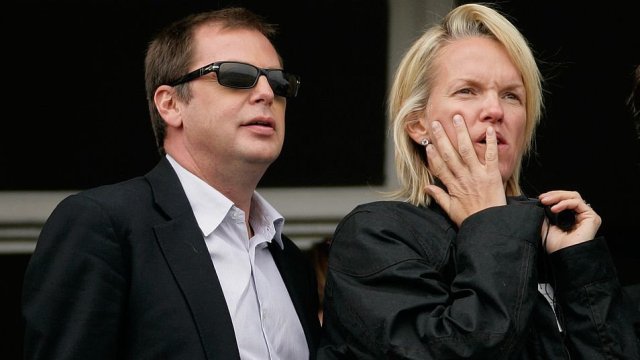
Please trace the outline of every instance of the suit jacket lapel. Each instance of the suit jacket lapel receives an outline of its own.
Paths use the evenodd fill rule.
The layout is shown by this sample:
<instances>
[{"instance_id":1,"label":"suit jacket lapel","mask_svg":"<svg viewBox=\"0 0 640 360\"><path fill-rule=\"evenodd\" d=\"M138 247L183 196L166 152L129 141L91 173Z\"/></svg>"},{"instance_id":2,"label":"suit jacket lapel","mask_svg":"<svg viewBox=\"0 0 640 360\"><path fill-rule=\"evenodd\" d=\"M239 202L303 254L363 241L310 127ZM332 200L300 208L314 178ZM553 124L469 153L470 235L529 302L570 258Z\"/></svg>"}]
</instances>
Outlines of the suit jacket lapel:
<instances>
[{"instance_id":1,"label":"suit jacket lapel","mask_svg":"<svg viewBox=\"0 0 640 360\"><path fill-rule=\"evenodd\" d=\"M172 272L190 307L201 338L203 346L208 358L240 359L232 323L220 284L202 235L177 177L167 159L163 159L147 176L153 190L157 206L163 210L169 218L167 222L157 225L154 229L158 243Z\"/></svg>"},{"instance_id":2,"label":"suit jacket lapel","mask_svg":"<svg viewBox=\"0 0 640 360\"><path fill-rule=\"evenodd\" d=\"M283 235L284 249L280 248L276 241L272 241L269 245L269 249L280 272L304 331L307 343L311 351L316 348L316 339L320 330L318 323L310 323L317 320L317 295L305 293L301 290L310 288L309 281L305 276L306 271L301 271L300 267L305 265L300 263L290 261L296 257L287 251L289 246L293 246L292 242L288 240L287 241ZM314 292L317 287L311 287ZM310 357L315 359L315 356Z\"/></svg>"}]
</instances>

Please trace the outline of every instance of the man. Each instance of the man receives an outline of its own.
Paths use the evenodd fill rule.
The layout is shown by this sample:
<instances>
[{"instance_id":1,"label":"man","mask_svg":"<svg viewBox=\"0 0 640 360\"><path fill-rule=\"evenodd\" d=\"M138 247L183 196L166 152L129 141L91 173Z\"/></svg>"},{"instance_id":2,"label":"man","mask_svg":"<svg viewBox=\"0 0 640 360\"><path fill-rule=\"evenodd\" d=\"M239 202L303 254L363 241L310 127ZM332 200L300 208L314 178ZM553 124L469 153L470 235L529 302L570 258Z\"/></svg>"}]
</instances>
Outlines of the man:
<instances>
[{"instance_id":1,"label":"man","mask_svg":"<svg viewBox=\"0 0 640 360\"><path fill-rule=\"evenodd\" d=\"M47 220L27 269L23 289L23 315L25 322L25 359L296 359L314 358L319 330L315 274L303 254L282 232L283 217L254 190L264 173L280 153L284 139L286 98L296 96L300 78L283 71L280 57L270 40L275 28L247 9L231 8L189 16L160 32L150 44L145 58L145 79L151 118L162 160L146 176L81 192L62 201Z\"/></svg>"}]
</instances>

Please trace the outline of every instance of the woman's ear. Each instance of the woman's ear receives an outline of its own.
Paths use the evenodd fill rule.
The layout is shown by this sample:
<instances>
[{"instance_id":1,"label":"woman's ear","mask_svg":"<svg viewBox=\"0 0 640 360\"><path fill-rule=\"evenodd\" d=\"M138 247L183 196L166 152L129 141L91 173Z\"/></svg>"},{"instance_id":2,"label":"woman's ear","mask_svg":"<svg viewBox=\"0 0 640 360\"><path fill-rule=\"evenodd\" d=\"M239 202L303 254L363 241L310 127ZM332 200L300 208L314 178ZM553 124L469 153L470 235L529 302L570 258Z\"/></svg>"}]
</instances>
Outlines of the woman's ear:
<instances>
[{"instance_id":1,"label":"woman's ear","mask_svg":"<svg viewBox=\"0 0 640 360\"><path fill-rule=\"evenodd\" d=\"M416 144L421 144L424 139L429 139L429 134L427 130L428 128L426 118L423 116L419 116L414 119L407 122L405 126L405 129L407 133Z\"/></svg>"},{"instance_id":2,"label":"woman's ear","mask_svg":"<svg viewBox=\"0 0 640 360\"><path fill-rule=\"evenodd\" d=\"M156 90L154 94L154 103L159 113L168 126L177 127L181 125L180 102L176 98L176 89L167 85L161 85Z\"/></svg>"}]
</instances>

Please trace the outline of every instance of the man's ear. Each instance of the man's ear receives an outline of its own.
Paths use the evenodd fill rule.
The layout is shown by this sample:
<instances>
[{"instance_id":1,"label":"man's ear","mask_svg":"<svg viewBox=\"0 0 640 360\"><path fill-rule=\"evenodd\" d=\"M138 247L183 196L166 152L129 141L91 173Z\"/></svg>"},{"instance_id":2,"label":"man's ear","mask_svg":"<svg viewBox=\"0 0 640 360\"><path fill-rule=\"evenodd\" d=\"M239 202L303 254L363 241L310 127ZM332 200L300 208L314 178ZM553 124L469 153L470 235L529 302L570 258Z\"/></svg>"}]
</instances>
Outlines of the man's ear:
<instances>
[{"instance_id":1,"label":"man's ear","mask_svg":"<svg viewBox=\"0 0 640 360\"><path fill-rule=\"evenodd\" d=\"M167 124L167 126L177 127L181 125L180 101L177 101L176 88L166 85L161 85L156 90L154 94L154 103L159 113Z\"/></svg>"},{"instance_id":2,"label":"man's ear","mask_svg":"<svg viewBox=\"0 0 640 360\"><path fill-rule=\"evenodd\" d=\"M423 116L419 116L407 122L405 126L405 129L407 133L415 143L420 144L423 139L429 139L429 135L428 130L426 118Z\"/></svg>"}]
</instances>

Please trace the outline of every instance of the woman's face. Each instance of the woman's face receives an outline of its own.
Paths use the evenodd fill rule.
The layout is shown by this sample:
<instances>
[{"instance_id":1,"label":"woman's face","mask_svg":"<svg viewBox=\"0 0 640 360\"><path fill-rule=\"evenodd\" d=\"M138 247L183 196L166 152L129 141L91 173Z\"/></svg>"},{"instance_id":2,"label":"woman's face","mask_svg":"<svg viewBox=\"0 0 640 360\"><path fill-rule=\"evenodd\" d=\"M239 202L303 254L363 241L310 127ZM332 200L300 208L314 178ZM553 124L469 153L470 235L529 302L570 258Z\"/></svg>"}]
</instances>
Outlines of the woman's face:
<instances>
[{"instance_id":1,"label":"woman's face","mask_svg":"<svg viewBox=\"0 0 640 360\"><path fill-rule=\"evenodd\" d=\"M504 47L495 40L478 37L474 37L455 41L444 48L436 61L436 72L431 94L428 100L426 109L420 120L425 126L427 133L426 137L430 139L430 123L434 120L440 121L454 147L458 147L452 119L455 114L460 114L464 119L479 160L484 164L486 128L493 126L498 137L499 165L503 183L510 178L522 154L525 140L526 108L526 94L521 74L511 61Z\"/></svg>"}]
</instances>

